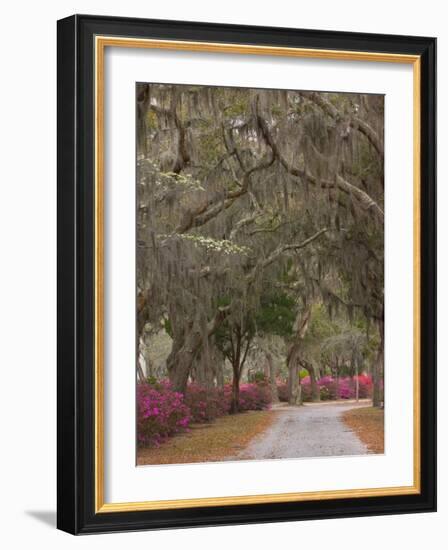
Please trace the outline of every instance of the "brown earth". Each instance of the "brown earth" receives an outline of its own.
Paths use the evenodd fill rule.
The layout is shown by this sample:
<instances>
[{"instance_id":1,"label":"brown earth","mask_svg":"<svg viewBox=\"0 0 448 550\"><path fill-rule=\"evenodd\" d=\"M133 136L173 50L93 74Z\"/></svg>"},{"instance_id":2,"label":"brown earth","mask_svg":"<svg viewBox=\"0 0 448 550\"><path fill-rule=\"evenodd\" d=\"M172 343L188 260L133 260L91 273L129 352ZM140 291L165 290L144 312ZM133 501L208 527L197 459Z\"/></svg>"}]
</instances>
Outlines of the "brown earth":
<instances>
[{"instance_id":1,"label":"brown earth","mask_svg":"<svg viewBox=\"0 0 448 550\"><path fill-rule=\"evenodd\" d=\"M363 408L358 408L347 411L343 414L343 419L347 426L352 429L361 440L367 447L370 453L379 454L384 454L384 410L378 408L367 407Z\"/></svg>"},{"instance_id":2,"label":"brown earth","mask_svg":"<svg viewBox=\"0 0 448 550\"><path fill-rule=\"evenodd\" d=\"M252 438L266 430L274 420L277 413L273 411L251 411L222 417L209 424L199 424L191 426L189 432L180 434L165 442L158 448L143 448L138 450L137 457L137 465L160 464L175 464L205 462L225 460L235 455L249 443Z\"/></svg>"}]
</instances>

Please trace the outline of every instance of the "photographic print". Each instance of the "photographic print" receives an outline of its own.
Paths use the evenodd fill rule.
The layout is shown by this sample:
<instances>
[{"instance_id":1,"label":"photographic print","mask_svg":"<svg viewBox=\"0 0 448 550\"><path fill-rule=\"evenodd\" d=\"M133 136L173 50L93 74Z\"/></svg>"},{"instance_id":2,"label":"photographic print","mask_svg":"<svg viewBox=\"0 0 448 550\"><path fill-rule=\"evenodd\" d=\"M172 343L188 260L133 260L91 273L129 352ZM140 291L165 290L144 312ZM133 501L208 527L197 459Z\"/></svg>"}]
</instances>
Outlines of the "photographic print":
<instances>
[{"instance_id":1,"label":"photographic print","mask_svg":"<svg viewBox=\"0 0 448 550\"><path fill-rule=\"evenodd\" d=\"M368 455L384 452L384 95L374 94L140 83L136 85L137 178L136 301L137 354L136 375L136 435L137 465Z\"/></svg>"},{"instance_id":2,"label":"photographic print","mask_svg":"<svg viewBox=\"0 0 448 550\"><path fill-rule=\"evenodd\" d=\"M434 38L80 15L73 15L58 23L58 528L74 534L258 523L436 511L436 243L435 174L436 42Z\"/></svg>"}]
</instances>

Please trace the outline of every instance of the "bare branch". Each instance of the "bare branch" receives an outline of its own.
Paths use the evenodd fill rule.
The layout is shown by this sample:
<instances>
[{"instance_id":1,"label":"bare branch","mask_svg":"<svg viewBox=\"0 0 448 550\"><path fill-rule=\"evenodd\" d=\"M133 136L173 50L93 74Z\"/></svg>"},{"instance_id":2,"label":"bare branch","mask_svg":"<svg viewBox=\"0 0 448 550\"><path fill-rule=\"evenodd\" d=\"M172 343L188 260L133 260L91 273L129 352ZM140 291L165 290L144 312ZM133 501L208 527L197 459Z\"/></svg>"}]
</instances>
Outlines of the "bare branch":
<instances>
[{"instance_id":1,"label":"bare branch","mask_svg":"<svg viewBox=\"0 0 448 550\"><path fill-rule=\"evenodd\" d=\"M229 208L234 203L236 199L248 193L251 176L257 172L265 169L272 165L274 161L274 155L270 155L268 158L264 158L257 164L245 172L241 183L237 190L228 192L224 197L218 195L208 201L203 205L194 210L190 210L185 213L184 218L180 225L176 229L176 233L184 233L194 227L199 227L205 224L210 220L216 217L221 212Z\"/></svg>"},{"instance_id":2,"label":"bare branch","mask_svg":"<svg viewBox=\"0 0 448 550\"><path fill-rule=\"evenodd\" d=\"M323 228L310 237L306 239L300 243L289 244L280 246L277 248L264 260L260 264L261 268L265 268L276 260L284 253L292 250L296 251L306 247L322 235L328 231L328 228Z\"/></svg>"}]
</instances>

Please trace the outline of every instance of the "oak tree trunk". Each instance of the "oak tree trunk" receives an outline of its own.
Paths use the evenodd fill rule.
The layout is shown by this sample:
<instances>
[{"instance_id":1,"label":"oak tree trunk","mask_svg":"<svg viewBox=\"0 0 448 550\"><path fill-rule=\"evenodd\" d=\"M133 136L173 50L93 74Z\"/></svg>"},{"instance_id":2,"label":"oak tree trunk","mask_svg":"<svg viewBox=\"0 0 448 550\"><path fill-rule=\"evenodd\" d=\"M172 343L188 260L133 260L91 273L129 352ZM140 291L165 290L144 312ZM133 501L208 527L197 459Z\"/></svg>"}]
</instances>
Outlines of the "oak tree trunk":
<instances>
[{"instance_id":1,"label":"oak tree trunk","mask_svg":"<svg viewBox=\"0 0 448 550\"><path fill-rule=\"evenodd\" d=\"M277 385L275 368L271 352L266 352L266 356L268 368L268 378L270 386L271 392L271 398L273 403L279 403L279 398Z\"/></svg>"},{"instance_id":2,"label":"oak tree trunk","mask_svg":"<svg viewBox=\"0 0 448 550\"><path fill-rule=\"evenodd\" d=\"M302 405L302 391L299 372L298 362L295 360L288 365L288 370L289 374L288 381L288 392L289 396L288 403L293 406Z\"/></svg>"},{"instance_id":3,"label":"oak tree trunk","mask_svg":"<svg viewBox=\"0 0 448 550\"><path fill-rule=\"evenodd\" d=\"M230 411L231 414L236 414L239 410L239 399L240 387L239 389L240 381L239 364L234 363L236 364L232 364L233 375L232 384L232 391Z\"/></svg>"},{"instance_id":4,"label":"oak tree trunk","mask_svg":"<svg viewBox=\"0 0 448 550\"><path fill-rule=\"evenodd\" d=\"M171 351L167 359L167 365L168 375L174 390L185 394L185 392L194 360L204 340L203 331L191 324L188 328L178 332L174 331L173 342ZM211 337L223 321L228 313L228 308L220 308L216 313L214 317L205 327L205 338Z\"/></svg>"},{"instance_id":5,"label":"oak tree trunk","mask_svg":"<svg viewBox=\"0 0 448 550\"><path fill-rule=\"evenodd\" d=\"M312 305L310 302L303 312L298 312L294 325L294 331L295 335L294 340L287 354L287 363L289 375L288 388L288 392L289 396L288 400L290 405L295 405L302 404L301 388L300 379L298 368L300 357L299 357L302 341L306 334L311 316Z\"/></svg>"},{"instance_id":6,"label":"oak tree trunk","mask_svg":"<svg viewBox=\"0 0 448 550\"><path fill-rule=\"evenodd\" d=\"M372 405L375 407L382 407L384 403L383 373L384 365L384 321L382 320L378 322L378 326L380 341L377 354L373 364L372 374L373 388Z\"/></svg>"},{"instance_id":7,"label":"oak tree trunk","mask_svg":"<svg viewBox=\"0 0 448 550\"><path fill-rule=\"evenodd\" d=\"M172 349L167 359L167 365L168 375L173 387L174 391L185 393L188 380L195 357L201 343L201 339L199 333L194 330L190 330L182 340L175 338L173 341Z\"/></svg>"},{"instance_id":8,"label":"oak tree trunk","mask_svg":"<svg viewBox=\"0 0 448 550\"><path fill-rule=\"evenodd\" d=\"M317 383L316 374L314 369L312 365L307 368L310 378L311 390L312 402L316 402L320 401L320 389Z\"/></svg>"}]
</instances>

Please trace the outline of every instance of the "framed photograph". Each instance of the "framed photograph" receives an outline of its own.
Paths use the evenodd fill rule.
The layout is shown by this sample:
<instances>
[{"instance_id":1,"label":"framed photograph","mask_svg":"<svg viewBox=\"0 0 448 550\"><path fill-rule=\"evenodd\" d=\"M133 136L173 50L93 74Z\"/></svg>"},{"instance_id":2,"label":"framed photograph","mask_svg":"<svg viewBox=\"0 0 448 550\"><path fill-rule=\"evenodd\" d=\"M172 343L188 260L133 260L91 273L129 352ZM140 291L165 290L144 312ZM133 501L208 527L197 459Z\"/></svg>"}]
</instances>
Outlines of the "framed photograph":
<instances>
[{"instance_id":1,"label":"framed photograph","mask_svg":"<svg viewBox=\"0 0 448 550\"><path fill-rule=\"evenodd\" d=\"M435 511L436 505L436 416L435 78L436 40L431 38L74 15L58 22L58 528L73 534Z\"/></svg>"}]
</instances>

